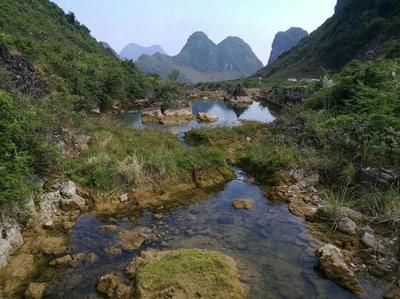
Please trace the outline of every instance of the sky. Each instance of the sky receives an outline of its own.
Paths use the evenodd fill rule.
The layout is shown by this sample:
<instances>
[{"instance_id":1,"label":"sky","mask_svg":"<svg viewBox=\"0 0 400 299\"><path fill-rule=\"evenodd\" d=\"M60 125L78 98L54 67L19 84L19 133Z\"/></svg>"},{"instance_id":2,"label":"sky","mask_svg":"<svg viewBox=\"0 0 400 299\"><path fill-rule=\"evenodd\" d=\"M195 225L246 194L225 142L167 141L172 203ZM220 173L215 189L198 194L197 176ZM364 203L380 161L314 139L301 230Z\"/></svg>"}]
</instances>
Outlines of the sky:
<instances>
[{"instance_id":1,"label":"sky","mask_svg":"<svg viewBox=\"0 0 400 299\"><path fill-rule=\"evenodd\" d=\"M119 53L123 47L132 42L145 46L159 44L170 56L178 53L186 42L188 37L195 31L204 31L214 43L218 43L228 36L238 36L248 43L261 61L265 64L269 57L274 36L279 31L284 31L292 27L300 27L310 32L314 31L328 18L333 15L336 0L111 0L52 0L67 12L73 11L78 20L90 29L93 36L99 41L106 41Z\"/></svg>"}]
</instances>

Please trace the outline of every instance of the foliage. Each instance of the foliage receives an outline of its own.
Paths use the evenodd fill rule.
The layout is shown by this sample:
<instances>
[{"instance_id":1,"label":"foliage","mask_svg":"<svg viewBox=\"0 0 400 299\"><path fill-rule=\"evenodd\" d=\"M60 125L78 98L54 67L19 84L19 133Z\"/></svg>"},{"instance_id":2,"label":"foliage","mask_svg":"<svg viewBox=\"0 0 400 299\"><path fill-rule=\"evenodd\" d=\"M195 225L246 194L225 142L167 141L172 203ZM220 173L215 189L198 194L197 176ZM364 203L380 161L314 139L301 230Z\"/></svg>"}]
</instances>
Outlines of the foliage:
<instances>
[{"instance_id":1,"label":"foliage","mask_svg":"<svg viewBox=\"0 0 400 299\"><path fill-rule=\"evenodd\" d=\"M118 187L128 189L149 184L155 188L162 188L166 184L181 181L190 182L194 173L211 173L227 167L223 153L215 149L198 147L187 151L173 134L149 130L143 130L128 128L114 121L107 120L97 123L83 119L80 125L81 129L93 139L91 146L69 161L66 166L67 174L75 181L85 186L99 190L108 191Z\"/></svg>"},{"instance_id":2,"label":"foliage","mask_svg":"<svg viewBox=\"0 0 400 299\"><path fill-rule=\"evenodd\" d=\"M21 53L36 64L40 69L42 76L46 79L53 90L79 96L91 103L96 103L104 110L109 108L113 100L119 100L141 98L151 96L159 83L159 79L143 74L131 61L120 61L109 51L101 46L90 34L89 30L78 22L73 14L66 14L56 5L49 1L34 0L30 1L25 0L19 1L5 0L0 3L0 41L5 43L9 47ZM81 108L89 108L88 105L82 105Z\"/></svg>"},{"instance_id":3,"label":"foliage","mask_svg":"<svg viewBox=\"0 0 400 299\"><path fill-rule=\"evenodd\" d=\"M49 176L60 167L58 154L45 140L45 134L46 130L41 118L41 114L36 111L28 104L21 99L12 96L4 92L0 92L0 205L6 204L17 206L23 205L26 200L32 195L33 186L30 182L33 175Z\"/></svg>"},{"instance_id":4,"label":"foliage","mask_svg":"<svg viewBox=\"0 0 400 299\"><path fill-rule=\"evenodd\" d=\"M320 77L323 73L323 68L332 71L337 71L357 57L399 57L399 40L398 29L400 25L400 2L396 0L382 0L370 1L348 0L337 6L335 14L307 38L302 41L296 46L279 57L274 63L259 71L257 75L275 79L286 79L291 77L304 78Z\"/></svg>"}]
</instances>

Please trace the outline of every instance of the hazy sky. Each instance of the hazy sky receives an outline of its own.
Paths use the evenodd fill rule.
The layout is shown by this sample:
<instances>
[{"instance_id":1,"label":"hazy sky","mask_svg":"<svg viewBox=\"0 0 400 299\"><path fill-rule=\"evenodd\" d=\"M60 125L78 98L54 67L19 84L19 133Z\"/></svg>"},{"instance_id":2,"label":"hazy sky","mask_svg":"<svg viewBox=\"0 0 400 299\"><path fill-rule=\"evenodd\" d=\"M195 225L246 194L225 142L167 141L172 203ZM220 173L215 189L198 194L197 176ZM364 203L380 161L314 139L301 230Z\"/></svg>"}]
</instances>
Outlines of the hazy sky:
<instances>
[{"instance_id":1,"label":"hazy sky","mask_svg":"<svg viewBox=\"0 0 400 299\"><path fill-rule=\"evenodd\" d=\"M217 44L227 36L238 36L245 40L253 49L256 54L264 63L268 60L274 35L279 31L284 31L293 26L300 27L310 32L316 29L328 18L333 14L336 0L112 0L52 0L66 11L74 12L78 20L89 28L94 36L100 41L107 41L118 53L128 43L133 42L145 46L159 44L171 55L177 54L183 46L190 34L196 31L203 31Z\"/></svg>"}]
</instances>

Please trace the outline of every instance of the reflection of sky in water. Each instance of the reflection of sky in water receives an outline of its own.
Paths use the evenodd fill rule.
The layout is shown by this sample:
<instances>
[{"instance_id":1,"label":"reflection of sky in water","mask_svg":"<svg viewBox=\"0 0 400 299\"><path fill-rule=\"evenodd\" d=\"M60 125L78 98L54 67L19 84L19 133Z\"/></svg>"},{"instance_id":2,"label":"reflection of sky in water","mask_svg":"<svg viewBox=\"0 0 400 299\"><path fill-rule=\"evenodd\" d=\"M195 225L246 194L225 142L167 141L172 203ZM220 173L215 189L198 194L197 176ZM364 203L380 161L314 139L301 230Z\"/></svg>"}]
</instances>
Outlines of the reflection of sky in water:
<instances>
[{"instance_id":1,"label":"reflection of sky in water","mask_svg":"<svg viewBox=\"0 0 400 299\"><path fill-rule=\"evenodd\" d=\"M195 101L192 105L193 115L197 114L201 112L205 112L213 114L219 117L218 121L213 123L202 123L195 120L188 123L177 125L168 126L154 123L143 124L141 120L141 113L140 111L122 114L120 118L135 127L144 129L146 128L166 131L177 134L186 132L193 128L209 128L221 126L235 126L240 125L240 120L250 120L264 122L272 122L275 118L271 113L268 108L262 107L259 103L255 102L250 106L248 108L236 109L229 107L222 101Z\"/></svg>"}]
</instances>

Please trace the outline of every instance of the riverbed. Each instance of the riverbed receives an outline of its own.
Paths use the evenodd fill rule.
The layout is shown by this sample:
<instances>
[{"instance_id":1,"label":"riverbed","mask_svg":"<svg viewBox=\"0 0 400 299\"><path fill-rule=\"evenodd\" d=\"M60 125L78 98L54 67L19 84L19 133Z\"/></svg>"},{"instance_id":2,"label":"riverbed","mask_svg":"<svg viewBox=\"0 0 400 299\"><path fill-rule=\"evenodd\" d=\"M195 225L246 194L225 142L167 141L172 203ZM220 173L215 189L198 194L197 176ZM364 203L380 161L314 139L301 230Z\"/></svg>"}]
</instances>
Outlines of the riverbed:
<instances>
[{"instance_id":1,"label":"riverbed","mask_svg":"<svg viewBox=\"0 0 400 299\"><path fill-rule=\"evenodd\" d=\"M185 248L196 248L219 251L234 257L238 264L242 280L249 289L248 298L358 298L357 296L339 287L316 270L317 262L313 252L322 244L317 240L313 239L307 231L303 218L297 217L289 212L286 204L269 200L263 191L242 169L233 166L236 177L215 193L209 194L194 191L192 197L176 200L181 204L173 204L155 209L133 210L113 217L90 214L82 215L69 233L69 243L72 253L93 253L99 258L93 264L83 264L65 271L53 288L51 298L97 298L96 287L97 279L106 273L121 272L130 260L145 250L167 250ZM254 120L264 122L272 122L275 118L268 109L255 102L250 108L237 111L218 101L199 101L193 103L193 113L206 112L219 116L218 122L211 124L205 124L194 121L180 126L164 126L156 124L142 124L139 111L121 115L122 119L129 125L145 129L158 129L175 133L182 139L185 132L196 127L235 126L240 124L242 120ZM121 247L116 232L106 232L101 228L105 225L116 225L119 230L131 230L139 227L150 228L152 237L147 239L143 246L133 251L123 251L121 255L114 256L106 254L105 249L111 247ZM381 289L360 277L360 281L365 290L366 298L383 298ZM252 210L238 210L232 207L232 201L238 198L248 198L256 202ZM160 216L154 217L155 213Z\"/></svg>"}]
</instances>

